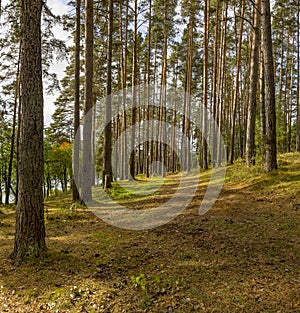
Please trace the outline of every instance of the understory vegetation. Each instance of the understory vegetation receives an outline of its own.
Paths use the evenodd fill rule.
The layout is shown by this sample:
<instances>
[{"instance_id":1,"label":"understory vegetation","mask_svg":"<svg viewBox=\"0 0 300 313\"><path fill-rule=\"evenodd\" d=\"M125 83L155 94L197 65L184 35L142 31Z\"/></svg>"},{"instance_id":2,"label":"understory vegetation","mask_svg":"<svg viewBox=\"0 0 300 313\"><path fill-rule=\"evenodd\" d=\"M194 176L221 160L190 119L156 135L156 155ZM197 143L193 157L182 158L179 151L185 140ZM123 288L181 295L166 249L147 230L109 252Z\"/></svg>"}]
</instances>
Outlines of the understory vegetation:
<instances>
[{"instance_id":1,"label":"understory vegetation","mask_svg":"<svg viewBox=\"0 0 300 313\"><path fill-rule=\"evenodd\" d=\"M0 209L0 312L9 312L175 312L298 312L300 308L300 210L297 205L300 201L300 153L279 155L278 170L266 174L260 164L249 168L239 161L228 167L224 186L220 196L213 208L205 216L198 215L197 211L210 176L209 170L200 174L199 185L194 199L181 215L166 225L146 231L134 231L119 229L103 222L82 205L72 202L70 193L63 193L46 199L45 208L48 250L42 258L30 260L20 267L15 267L7 261L13 246L14 226L14 206L5 206ZM116 185L112 189L113 197L123 203L129 202L136 208L153 207L170 197L170 185L178 186L178 174L169 175L155 195L147 196L129 194ZM187 179L194 181L197 174L191 173Z\"/></svg>"}]
</instances>

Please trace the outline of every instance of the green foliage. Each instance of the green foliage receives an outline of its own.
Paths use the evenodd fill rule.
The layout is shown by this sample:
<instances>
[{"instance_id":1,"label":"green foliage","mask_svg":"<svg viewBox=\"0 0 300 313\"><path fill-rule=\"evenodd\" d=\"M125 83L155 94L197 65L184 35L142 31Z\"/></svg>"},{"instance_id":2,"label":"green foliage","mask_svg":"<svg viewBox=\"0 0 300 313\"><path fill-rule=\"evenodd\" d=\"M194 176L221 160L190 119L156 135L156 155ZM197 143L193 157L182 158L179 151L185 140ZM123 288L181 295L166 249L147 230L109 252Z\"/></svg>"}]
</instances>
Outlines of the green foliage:
<instances>
[{"instance_id":1,"label":"green foliage","mask_svg":"<svg viewBox=\"0 0 300 313\"><path fill-rule=\"evenodd\" d=\"M131 277L131 281L136 285L134 286L138 287L146 293L147 293L147 282L144 274L139 274L138 276L134 276L133 274Z\"/></svg>"},{"instance_id":2,"label":"green foliage","mask_svg":"<svg viewBox=\"0 0 300 313\"><path fill-rule=\"evenodd\" d=\"M62 191L66 191L71 178L72 170L72 146L69 142L64 142L58 145L51 146L48 141L45 145L45 178L48 186L51 190L52 183L54 180L55 188L56 190L60 183Z\"/></svg>"}]
</instances>

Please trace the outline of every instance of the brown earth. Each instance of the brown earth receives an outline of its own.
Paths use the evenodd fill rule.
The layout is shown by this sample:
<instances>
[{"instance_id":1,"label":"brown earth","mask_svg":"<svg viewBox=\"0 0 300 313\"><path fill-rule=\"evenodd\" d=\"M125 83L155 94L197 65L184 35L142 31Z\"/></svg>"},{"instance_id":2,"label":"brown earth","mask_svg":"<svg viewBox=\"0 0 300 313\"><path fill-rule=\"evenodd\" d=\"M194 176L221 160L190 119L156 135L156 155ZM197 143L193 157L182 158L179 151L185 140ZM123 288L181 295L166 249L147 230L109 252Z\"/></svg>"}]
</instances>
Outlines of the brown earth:
<instances>
[{"instance_id":1,"label":"brown earth","mask_svg":"<svg viewBox=\"0 0 300 313\"><path fill-rule=\"evenodd\" d=\"M201 183L193 201L183 213L167 225L145 231L122 230L105 223L84 208L71 206L70 195L62 195L48 199L46 203L47 215L46 223L48 252L41 259L31 260L19 267L14 267L7 258L13 246L14 216L13 207L0 209L0 312L108 312L157 312L161 313L182 312L257 312L275 313L300 312L300 212L294 204L300 202L300 156L295 154L284 157L277 172L265 175L260 168L249 170L240 165L228 168L226 181L219 199L210 211L202 217L197 214L198 205L206 189ZM158 204L170 195L170 184L165 184L153 201L140 199L142 208L147 202L150 207ZM171 183L176 187L178 177L174 175ZM203 173L202 179L207 179L207 173Z\"/></svg>"}]
</instances>

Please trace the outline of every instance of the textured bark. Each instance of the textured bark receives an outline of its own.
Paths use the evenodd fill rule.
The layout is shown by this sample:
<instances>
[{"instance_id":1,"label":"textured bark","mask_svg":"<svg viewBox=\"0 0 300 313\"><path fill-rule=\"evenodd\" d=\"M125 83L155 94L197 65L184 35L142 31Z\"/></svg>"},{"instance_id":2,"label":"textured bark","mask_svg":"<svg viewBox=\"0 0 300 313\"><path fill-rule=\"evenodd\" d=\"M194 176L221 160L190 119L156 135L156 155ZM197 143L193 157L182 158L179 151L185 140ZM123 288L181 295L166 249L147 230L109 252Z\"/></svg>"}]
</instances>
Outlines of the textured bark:
<instances>
[{"instance_id":1,"label":"textured bark","mask_svg":"<svg viewBox=\"0 0 300 313\"><path fill-rule=\"evenodd\" d=\"M147 47L148 51L147 60L147 109L147 119L148 125L150 125L150 111L151 97L150 93L151 75L151 50L152 46L151 43L152 21L152 0L149 0L149 13L148 34L148 40ZM150 132L150 126L146 130L146 145L145 149L146 173L146 177L150 177L150 144L149 140Z\"/></svg>"},{"instance_id":2,"label":"textured bark","mask_svg":"<svg viewBox=\"0 0 300 313\"><path fill-rule=\"evenodd\" d=\"M16 229L14 247L13 252L11 256L17 265L26 258L39 256L41 252L46 249L45 238L44 212L43 197L43 95L42 74L41 51L41 15L43 2L40 0L23 0L21 3L21 70L20 79L22 106L22 117L20 126L21 130L20 134L18 167L19 175L18 202L16 209Z\"/></svg>"},{"instance_id":3,"label":"textured bark","mask_svg":"<svg viewBox=\"0 0 300 313\"><path fill-rule=\"evenodd\" d=\"M235 158L235 141L236 133L235 135L236 123L236 117L238 102L239 88L241 65L242 50L243 40L244 22L245 8L245 2L246 1L242 0L241 17L240 26L239 37L239 41L237 51L236 72L235 83L235 87L233 96L232 113L231 131L230 152L230 164L233 164L233 162Z\"/></svg>"},{"instance_id":4,"label":"textured bark","mask_svg":"<svg viewBox=\"0 0 300 313\"><path fill-rule=\"evenodd\" d=\"M73 160L73 170L72 191L73 201L77 201L81 199L79 194L78 187L75 182L74 178L78 179L79 175L79 167L80 163L79 158L80 136L80 131L76 133L79 128L80 124L80 14L81 0L76 0L76 23L75 46L75 66L74 89L74 133L76 136L74 143Z\"/></svg>"},{"instance_id":5,"label":"textured bark","mask_svg":"<svg viewBox=\"0 0 300 313\"><path fill-rule=\"evenodd\" d=\"M286 45L286 50L285 52L286 56L285 65L284 86L284 95L282 103L282 130L283 130L281 143L280 143L279 147L280 151L284 153L288 152L288 95L289 91L288 90L290 86L287 85L289 85L290 77L288 73L290 68L291 67L290 62L291 61L289 55L291 50L290 43L290 28L288 28L287 31L287 43L283 44Z\"/></svg>"},{"instance_id":6,"label":"textured bark","mask_svg":"<svg viewBox=\"0 0 300 313\"><path fill-rule=\"evenodd\" d=\"M262 154L265 155L265 146L266 128L266 121L265 102L265 80L264 75L265 77L264 70L264 66L263 59L264 61L263 52L261 48L261 54L260 61L261 59L260 66L260 118L261 138L261 146Z\"/></svg>"},{"instance_id":7,"label":"textured bark","mask_svg":"<svg viewBox=\"0 0 300 313\"><path fill-rule=\"evenodd\" d=\"M204 5L204 46L203 69L203 103L204 107L203 114L203 119L202 123L203 127L202 132L202 151L203 155L202 158L203 162L202 166L204 170L208 169L208 148L207 141L205 137L207 132L207 123L208 115L207 117L208 97L208 61L209 55L208 57L209 49L208 51L209 37L209 10L210 2L209 0L205 0Z\"/></svg>"},{"instance_id":8,"label":"textured bark","mask_svg":"<svg viewBox=\"0 0 300 313\"><path fill-rule=\"evenodd\" d=\"M92 114L93 98L93 0L86 0L85 3L86 16L85 35L86 46L85 49L85 74L86 78L85 83L85 117L83 129L83 145L82 168L82 197L84 201L90 201L92 198L92 175L93 177L92 168L92 128L93 118Z\"/></svg>"},{"instance_id":9,"label":"textured bark","mask_svg":"<svg viewBox=\"0 0 300 313\"><path fill-rule=\"evenodd\" d=\"M169 4L168 0L165 0L164 5L164 31L163 42L164 40L163 47L162 59L161 80L160 102L160 106L159 113L160 111L159 121L160 119L159 128L159 140L158 147L159 155L158 160L162 163L159 170L160 174L164 177L166 176L167 160L167 152L166 147L168 147L164 144L166 141L166 112L167 90L167 71L168 63L167 65L168 57L168 37L169 33L168 28L169 21L168 23L169 15L168 13L169 9Z\"/></svg>"},{"instance_id":10,"label":"textured bark","mask_svg":"<svg viewBox=\"0 0 300 313\"><path fill-rule=\"evenodd\" d=\"M125 6L125 15L124 36L123 33L123 25L121 20L120 27L120 42L124 42L124 46L125 47L121 46L122 51L121 52L121 61L122 95L122 124L121 131L123 135L121 145L121 154L120 179L123 180L128 177L128 165L126 152L127 148L126 121L127 117L126 116L126 98L127 92L126 88L127 80L127 54L128 32L128 11L129 7L128 4L128 0L126 0L124 4ZM122 20L122 4L120 1L119 6L120 17Z\"/></svg>"},{"instance_id":11,"label":"textured bark","mask_svg":"<svg viewBox=\"0 0 300 313\"><path fill-rule=\"evenodd\" d=\"M252 45L251 53L250 68L250 77L249 96L249 100L247 116L246 144L246 162L247 166L255 164L255 126L256 110L257 90L259 74L259 36L260 16L258 11L256 7L254 7L254 25ZM260 9L260 0L256 0L256 6Z\"/></svg>"},{"instance_id":12,"label":"textured bark","mask_svg":"<svg viewBox=\"0 0 300 313\"><path fill-rule=\"evenodd\" d=\"M219 126L220 132L222 132L222 130L225 125L225 115L226 105L225 107L226 93L225 94L227 82L226 79L226 67L228 42L227 37L228 10L228 2L224 1L222 5L222 16L221 20L222 22L220 44L220 61L218 65L218 91L217 108L218 108L216 116L216 120ZM215 144L216 148L216 162L213 166L220 166L223 158L221 144L221 138L220 133L216 138L217 143Z\"/></svg>"},{"instance_id":13,"label":"textured bark","mask_svg":"<svg viewBox=\"0 0 300 313\"><path fill-rule=\"evenodd\" d=\"M136 168L136 162L135 139L136 133L135 129L136 119L137 97L137 87L136 89L137 81L137 46L138 24L138 4L137 0L134 0L134 8L133 13L134 17L133 38L133 51L132 58L133 56L132 65L132 102L133 100L132 107L132 115L131 122L132 128L131 133L130 152L131 150L130 159L130 179L135 179Z\"/></svg>"},{"instance_id":14,"label":"textured bark","mask_svg":"<svg viewBox=\"0 0 300 313\"><path fill-rule=\"evenodd\" d=\"M113 19L113 0L109 0L108 7L108 33L107 56L107 70L106 93L105 120L104 139L104 148L103 171L103 184L104 188L112 188L112 160L111 162L112 156L112 123L111 119L112 119L111 103L112 81L112 53Z\"/></svg>"},{"instance_id":15,"label":"textured bark","mask_svg":"<svg viewBox=\"0 0 300 313\"><path fill-rule=\"evenodd\" d=\"M218 0L216 4L216 10L215 15L216 17L214 33L214 53L213 58L212 81L212 88L211 103L213 114L213 118L216 122L217 120L217 105L218 97L217 93L218 85L218 78L219 58L219 54L220 38L219 34L220 22L220 0ZM213 165L214 167L217 162L217 142L213 144L212 159L212 167ZM206 154L202 151L199 162L200 162L200 166L205 169L206 167L207 169L207 160L203 160L205 155L207 155L207 152ZM203 138L202 140L202 145L203 143Z\"/></svg>"},{"instance_id":16,"label":"textured bark","mask_svg":"<svg viewBox=\"0 0 300 313\"><path fill-rule=\"evenodd\" d=\"M262 17L263 45L264 60L265 76L265 82L266 98L265 102L266 106L266 159L265 170L269 172L277 168L277 159L276 132L276 119L275 96L274 67L273 57L271 27L270 0L262 0Z\"/></svg>"},{"instance_id":17,"label":"textured bark","mask_svg":"<svg viewBox=\"0 0 300 313\"><path fill-rule=\"evenodd\" d=\"M297 111L296 130L296 151L300 152L300 25L298 22L297 31L297 78L298 81L297 86ZM298 20L299 22L300 16L300 1L298 0L297 10L297 14Z\"/></svg>"}]
</instances>

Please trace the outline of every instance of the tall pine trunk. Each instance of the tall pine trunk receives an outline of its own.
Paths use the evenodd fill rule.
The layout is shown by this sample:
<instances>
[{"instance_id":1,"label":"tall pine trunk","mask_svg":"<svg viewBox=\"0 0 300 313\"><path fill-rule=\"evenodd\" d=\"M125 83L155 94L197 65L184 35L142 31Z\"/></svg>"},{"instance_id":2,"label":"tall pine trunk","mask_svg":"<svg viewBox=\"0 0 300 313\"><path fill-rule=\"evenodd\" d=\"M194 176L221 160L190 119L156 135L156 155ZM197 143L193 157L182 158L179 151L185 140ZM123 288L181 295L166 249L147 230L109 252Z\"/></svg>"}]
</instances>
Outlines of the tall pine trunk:
<instances>
[{"instance_id":1,"label":"tall pine trunk","mask_svg":"<svg viewBox=\"0 0 300 313\"><path fill-rule=\"evenodd\" d=\"M208 56L209 50L208 52L209 36L209 10L210 2L209 0L205 0L204 5L204 47L203 70L203 102L202 125L202 158L203 162L202 166L204 170L208 169L208 147L206 138L207 128L207 121L208 115L207 117L208 99Z\"/></svg>"},{"instance_id":2,"label":"tall pine trunk","mask_svg":"<svg viewBox=\"0 0 300 313\"><path fill-rule=\"evenodd\" d=\"M111 159L112 155L112 112L111 103L112 81L112 47L113 25L113 0L109 0L108 7L108 27L107 60L106 95L105 118L104 143L104 148L103 171L103 184L104 188L112 188L112 163Z\"/></svg>"},{"instance_id":3,"label":"tall pine trunk","mask_svg":"<svg viewBox=\"0 0 300 313\"><path fill-rule=\"evenodd\" d=\"M297 88L297 110L296 129L296 151L300 152L300 25L298 22L297 27L297 81L298 79ZM298 0L297 11L297 19L299 22L300 16L300 1Z\"/></svg>"},{"instance_id":4,"label":"tall pine trunk","mask_svg":"<svg viewBox=\"0 0 300 313\"><path fill-rule=\"evenodd\" d=\"M74 135L77 134L74 141L73 160L73 172L72 189L72 193L73 201L78 201L80 198L78 187L75 182L75 178L79 178L79 170L80 162L79 158L80 138L80 131L78 131L80 126L80 14L81 0L76 0L76 19L75 42L75 60L74 95Z\"/></svg>"},{"instance_id":5,"label":"tall pine trunk","mask_svg":"<svg viewBox=\"0 0 300 313\"><path fill-rule=\"evenodd\" d=\"M136 131L135 126L136 122L137 94L137 52L138 20L138 13L137 0L134 0L134 10L133 12L134 16L133 39L133 53L132 58L133 56L132 65L132 115L131 122L132 126L131 133L130 152L131 150L130 159L130 179L135 179L136 167L136 152L135 143Z\"/></svg>"},{"instance_id":6,"label":"tall pine trunk","mask_svg":"<svg viewBox=\"0 0 300 313\"><path fill-rule=\"evenodd\" d=\"M243 36L244 25L245 5L245 0L242 0L241 17L239 35L239 39L237 51L236 72L234 91L233 97L232 112L231 132L230 149L230 164L233 164L233 162L235 158L235 139L236 135L235 131L236 127L236 119L238 102L239 90L240 81L241 61L242 54Z\"/></svg>"},{"instance_id":7,"label":"tall pine trunk","mask_svg":"<svg viewBox=\"0 0 300 313\"><path fill-rule=\"evenodd\" d=\"M127 124L126 103L127 89L126 91L127 81L127 54L128 32L128 25L129 21L128 14L128 0L126 0L124 4L125 6L125 17L124 34L123 36L122 13L122 4L120 1L119 7L121 23L120 24L120 42L124 42L124 47L121 47L122 51L121 63L122 79L122 126L121 131L123 135L121 145L121 155L120 178L122 180L128 178L128 163L126 151L127 151L127 139L126 130Z\"/></svg>"},{"instance_id":8,"label":"tall pine trunk","mask_svg":"<svg viewBox=\"0 0 300 313\"><path fill-rule=\"evenodd\" d=\"M255 164L255 127L257 95L257 90L259 74L259 38L260 16L258 10L260 7L260 0L256 0L256 6L253 8L254 12L254 26L252 40L250 67L250 78L249 95L249 99L247 117L246 142L246 162L247 166Z\"/></svg>"},{"instance_id":9,"label":"tall pine trunk","mask_svg":"<svg viewBox=\"0 0 300 313\"><path fill-rule=\"evenodd\" d=\"M86 0L85 3L86 16L85 27L85 40L86 44L85 49L85 108L84 110L85 116L83 128L83 145L82 168L82 196L83 200L88 202L92 200L92 175L93 177L92 168L92 132L93 116L92 112L93 100L93 0Z\"/></svg>"},{"instance_id":10,"label":"tall pine trunk","mask_svg":"<svg viewBox=\"0 0 300 313\"><path fill-rule=\"evenodd\" d=\"M262 19L263 43L264 62L265 74L265 83L266 97L265 101L266 109L266 157L265 170L269 172L277 168L277 159L276 132L276 118L275 95L274 68L272 42L271 25L270 2L269 0L262 0Z\"/></svg>"},{"instance_id":11,"label":"tall pine trunk","mask_svg":"<svg viewBox=\"0 0 300 313\"><path fill-rule=\"evenodd\" d=\"M15 264L19 264L27 257L35 257L40 255L40 253L46 249L45 238L44 210L43 197L43 122L43 95L42 72L41 49L41 17L43 1L39 0L25 0L21 2L21 54L20 58L21 66L20 80L22 104L22 119L20 124L21 130L20 134L18 167L19 173L18 203L16 207L16 228L14 245L14 249L11 256L14 260Z\"/></svg>"}]
</instances>

